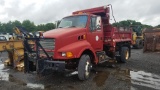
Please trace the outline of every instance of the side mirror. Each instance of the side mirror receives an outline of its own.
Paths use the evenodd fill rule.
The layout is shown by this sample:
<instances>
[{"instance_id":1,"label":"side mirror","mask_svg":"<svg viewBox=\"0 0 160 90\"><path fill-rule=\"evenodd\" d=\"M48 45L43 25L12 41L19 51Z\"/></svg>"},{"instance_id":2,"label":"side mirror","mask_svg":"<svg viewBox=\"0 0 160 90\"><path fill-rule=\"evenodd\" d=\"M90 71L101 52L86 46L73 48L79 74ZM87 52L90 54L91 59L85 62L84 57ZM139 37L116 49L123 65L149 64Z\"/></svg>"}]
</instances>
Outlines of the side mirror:
<instances>
[{"instance_id":1,"label":"side mirror","mask_svg":"<svg viewBox=\"0 0 160 90\"><path fill-rule=\"evenodd\" d=\"M101 17L97 17L96 24L96 29L101 29Z\"/></svg>"},{"instance_id":2,"label":"side mirror","mask_svg":"<svg viewBox=\"0 0 160 90\"><path fill-rule=\"evenodd\" d=\"M55 26L56 24L55 28L58 28L59 24L60 24L61 20L57 20L56 22L55 20Z\"/></svg>"}]
</instances>

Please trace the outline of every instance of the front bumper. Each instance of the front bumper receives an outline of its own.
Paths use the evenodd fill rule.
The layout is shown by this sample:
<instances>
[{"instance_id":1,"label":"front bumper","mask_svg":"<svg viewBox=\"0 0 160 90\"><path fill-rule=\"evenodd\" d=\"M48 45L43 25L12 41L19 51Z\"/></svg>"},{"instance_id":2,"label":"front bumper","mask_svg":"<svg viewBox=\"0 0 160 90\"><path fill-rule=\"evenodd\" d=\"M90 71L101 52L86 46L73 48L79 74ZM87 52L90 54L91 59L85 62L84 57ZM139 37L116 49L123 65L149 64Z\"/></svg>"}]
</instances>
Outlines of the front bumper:
<instances>
[{"instance_id":1,"label":"front bumper","mask_svg":"<svg viewBox=\"0 0 160 90\"><path fill-rule=\"evenodd\" d=\"M44 60L38 60L38 61L37 65L38 63L37 67L38 65L37 70L39 73L44 73L42 72L49 69L50 70L56 71L60 71L60 72L65 70L65 61L58 61Z\"/></svg>"},{"instance_id":2,"label":"front bumper","mask_svg":"<svg viewBox=\"0 0 160 90\"><path fill-rule=\"evenodd\" d=\"M31 72L35 71L39 74L40 74L47 70L58 71L60 72L65 70L65 65L66 65L65 61L56 61L50 60L46 58L40 59L36 59L32 60L29 56L28 58L28 54L26 52L24 55L25 58L23 59L25 59L24 62L25 69L24 67L25 72Z\"/></svg>"}]
</instances>

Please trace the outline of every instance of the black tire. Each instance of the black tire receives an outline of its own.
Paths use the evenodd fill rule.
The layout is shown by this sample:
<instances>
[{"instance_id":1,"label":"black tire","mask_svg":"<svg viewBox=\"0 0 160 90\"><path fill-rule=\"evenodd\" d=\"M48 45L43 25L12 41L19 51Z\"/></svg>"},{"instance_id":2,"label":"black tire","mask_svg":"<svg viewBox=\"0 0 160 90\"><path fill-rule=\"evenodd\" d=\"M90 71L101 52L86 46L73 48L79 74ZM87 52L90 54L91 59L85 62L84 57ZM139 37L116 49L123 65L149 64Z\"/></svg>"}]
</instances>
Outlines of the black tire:
<instances>
[{"instance_id":1,"label":"black tire","mask_svg":"<svg viewBox=\"0 0 160 90\"><path fill-rule=\"evenodd\" d=\"M137 39L136 41L136 45L135 45L137 49L142 49L143 47L143 40L141 39Z\"/></svg>"},{"instance_id":2,"label":"black tire","mask_svg":"<svg viewBox=\"0 0 160 90\"><path fill-rule=\"evenodd\" d=\"M121 61L122 63L126 63L126 62L129 58L129 51L128 47L122 47L121 50L121 57L120 55Z\"/></svg>"},{"instance_id":3,"label":"black tire","mask_svg":"<svg viewBox=\"0 0 160 90\"><path fill-rule=\"evenodd\" d=\"M116 59L118 63L123 62L121 63L126 63L126 62L129 58L129 51L128 47L122 47L120 51L120 56L116 56Z\"/></svg>"},{"instance_id":4,"label":"black tire","mask_svg":"<svg viewBox=\"0 0 160 90\"><path fill-rule=\"evenodd\" d=\"M92 65L91 66L91 61L89 55L83 54L85 55L82 55L79 61L78 68L78 78L81 80L87 80L89 78ZM86 69L87 69L87 70L86 71Z\"/></svg>"}]
</instances>

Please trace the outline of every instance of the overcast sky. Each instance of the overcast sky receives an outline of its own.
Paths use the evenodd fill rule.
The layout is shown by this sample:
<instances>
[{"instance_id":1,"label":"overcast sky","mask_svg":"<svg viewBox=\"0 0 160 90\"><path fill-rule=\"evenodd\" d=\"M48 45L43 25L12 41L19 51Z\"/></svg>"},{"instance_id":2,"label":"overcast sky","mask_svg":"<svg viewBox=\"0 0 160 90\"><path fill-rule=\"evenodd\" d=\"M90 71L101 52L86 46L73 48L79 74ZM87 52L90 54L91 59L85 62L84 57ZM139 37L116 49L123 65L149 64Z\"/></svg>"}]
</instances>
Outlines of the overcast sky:
<instances>
[{"instance_id":1,"label":"overcast sky","mask_svg":"<svg viewBox=\"0 0 160 90\"><path fill-rule=\"evenodd\" d=\"M53 22L71 14L72 14L73 11L90 8L94 7L103 6L108 4L112 4L114 12L114 15L117 21L119 21L129 19L135 20L143 23L144 24L152 25L154 26L160 24L160 10L159 12L160 6L160 0L0 0L0 22L6 22L16 20L22 21L28 19L34 22L36 23L34 24L40 24L44 23ZM113 22L113 19L111 19L111 22Z\"/></svg>"}]
</instances>

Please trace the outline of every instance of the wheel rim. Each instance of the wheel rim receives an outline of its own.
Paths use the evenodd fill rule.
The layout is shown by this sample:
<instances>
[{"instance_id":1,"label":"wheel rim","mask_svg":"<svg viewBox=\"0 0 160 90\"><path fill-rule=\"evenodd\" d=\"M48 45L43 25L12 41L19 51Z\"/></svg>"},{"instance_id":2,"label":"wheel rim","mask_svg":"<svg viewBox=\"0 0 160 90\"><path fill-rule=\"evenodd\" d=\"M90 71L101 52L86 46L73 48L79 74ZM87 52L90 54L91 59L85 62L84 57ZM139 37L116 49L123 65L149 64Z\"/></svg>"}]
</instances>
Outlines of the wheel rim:
<instances>
[{"instance_id":1,"label":"wheel rim","mask_svg":"<svg viewBox=\"0 0 160 90\"><path fill-rule=\"evenodd\" d=\"M85 71L85 76L88 77L90 72L90 62L88 61L86 62Z\"/></svg>"},{"instance_id":2,"label":"wheel rim","mask_svg":"<svg viewBox=\"0 0 160 90\"><path fill-rule=\"evenodd\" d=\"M128 49L125 54L125 59L128 60L129 58L129 54Z\"/></svg>"}]
</instances>

